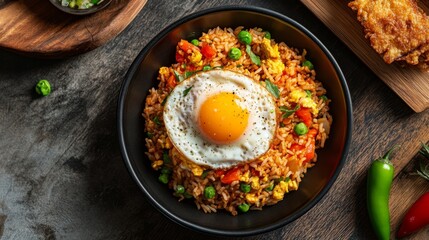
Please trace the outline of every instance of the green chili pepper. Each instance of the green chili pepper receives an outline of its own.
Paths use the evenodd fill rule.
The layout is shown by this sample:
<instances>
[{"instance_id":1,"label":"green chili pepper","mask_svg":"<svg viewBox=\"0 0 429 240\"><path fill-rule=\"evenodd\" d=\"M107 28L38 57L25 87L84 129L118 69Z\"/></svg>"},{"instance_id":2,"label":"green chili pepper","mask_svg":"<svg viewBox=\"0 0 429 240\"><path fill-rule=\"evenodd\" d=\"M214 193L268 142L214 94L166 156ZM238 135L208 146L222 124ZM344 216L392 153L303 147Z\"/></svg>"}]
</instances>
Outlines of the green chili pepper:
<instances>
[{"instance_id":1,"label":"green chili pepper","mask_svg":"<svg viewBox=\"0 0 429 240\"><path fill-rule=\"evenodd\" d=\"M370 222L379 240L389 240L390 234L390 225L389 202L389 198L390 190L394 174L394 167L389 158L394 148L391 148L384 156L373 161L369 169L367 179L367 205Z\"/></svg>"}]
</instances>

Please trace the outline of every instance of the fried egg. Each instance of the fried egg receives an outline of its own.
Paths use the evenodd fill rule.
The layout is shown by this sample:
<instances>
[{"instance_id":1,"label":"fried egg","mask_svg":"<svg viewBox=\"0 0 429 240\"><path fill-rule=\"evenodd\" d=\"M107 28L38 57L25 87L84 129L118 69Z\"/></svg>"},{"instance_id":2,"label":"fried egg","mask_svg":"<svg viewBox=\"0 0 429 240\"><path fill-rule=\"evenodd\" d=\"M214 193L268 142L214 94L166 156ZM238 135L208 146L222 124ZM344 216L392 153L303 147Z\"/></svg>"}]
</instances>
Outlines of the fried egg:
<instances>
[{"instance_id":1,"label":"fried egg","mask_svg":"<svg viewBox=\"0 0 429 240\"><path fill-rule=\"evenodd\" d=\"M268 151L275 134L276 126L276 108L275 101L270 93L262 86L247 76L230 71L218 70L211 70L197 73L177 85L170 94L164 106L163 117L168 136L177 150L189 160L201 166L207 166L215 169L228 168L256 159Z\"/></svg>"}]
</instances>

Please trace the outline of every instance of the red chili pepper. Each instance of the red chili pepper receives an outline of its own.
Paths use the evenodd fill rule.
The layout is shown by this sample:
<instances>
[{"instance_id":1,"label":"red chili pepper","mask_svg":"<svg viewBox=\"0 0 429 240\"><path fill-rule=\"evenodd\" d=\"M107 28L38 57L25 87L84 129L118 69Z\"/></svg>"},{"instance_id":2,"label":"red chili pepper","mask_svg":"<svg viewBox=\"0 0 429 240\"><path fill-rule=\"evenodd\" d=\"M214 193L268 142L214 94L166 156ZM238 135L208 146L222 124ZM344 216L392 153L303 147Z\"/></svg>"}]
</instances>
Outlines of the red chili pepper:
<instances>
[{"instance_id":1,"label":"red chili pepper","mask_svg":"<svg viewBox=\"0 0 429 240\"><path fill-rule=\"evenodd\" d=\"M209 59L214 57L216 54L216 50L206 43L204 42L202 43L201 52L204 57Z\"/></svg>"},{"instance_id":2,"label":"red chili pepper","mask_svg":"<svg viewBox=\"0 0 429 240\"><path fill-rule=\"evenodd\" d=\"M222 179L221 177L221 182L225 184L229 184L240 179L240 169L238 168L233 168L225 173L225 174Z\"/></svg>"},{"instance_id":3,"label":"red chili pepper","mask_svg":"<svg viewBox=\"0 0 429 240\"><path fill-rule=\"evenodd\" d=\"M396 236L400 238L404 237L412 233L417 231L425 226L429 224L429 191L420 197L411 207L406 214L401 224Z\"/></svg>"},{"instance_id":4,"label":"red chili pepper","mask_svg":"<svg viewBox=\"0 0 429 240\"><path fill-rule=\"evenodd\" d=\"M307 127L310 127L312 123L312 116L309 108L307 108L301 107L295 112L298 117L302 120Z\"/></svg>"}]
</instances>

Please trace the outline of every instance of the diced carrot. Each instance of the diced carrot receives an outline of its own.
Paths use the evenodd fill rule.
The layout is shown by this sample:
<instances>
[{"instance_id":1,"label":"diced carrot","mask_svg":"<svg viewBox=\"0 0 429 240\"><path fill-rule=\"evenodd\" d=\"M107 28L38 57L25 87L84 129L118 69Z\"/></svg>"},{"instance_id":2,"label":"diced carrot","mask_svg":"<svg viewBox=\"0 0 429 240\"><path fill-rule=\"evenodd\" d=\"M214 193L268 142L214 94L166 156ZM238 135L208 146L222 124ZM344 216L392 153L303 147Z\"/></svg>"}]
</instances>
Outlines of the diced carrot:
<instances>
[{"instance_id":1,"label":"diced carrot","mask_svg":"<svg viewBox=\"0 0 429 240\"><path fill-rule=\"evenodd\" d=\"M225 171L221 169L217 169L219 170L215 170L214 174L215 172L215 176L220 177L225 174Z\"/></svg>"},{"instance_id":2,"label":"diced carrot","mask_svg":"<svg viewBox=\"0 0 429 240\"><path fill-rule=\"evenodd\" d=\"M310 127L312 123L312 116L309 108L300 107L295 113L304 123L307 127Z\"/></svg>"},{"instance_id":3,"label":"diced carrot","mask_svg":"<svg viewBox=\"0 0 429 240\"><path fill-rule=\"evenodd\" d=\"M177 84L177 82L174 75L172 73L167 80L167 86L171 88L174 88Z\"/></svg>"},{"instance_id":4,"label":"diced carrot","mask_svg":"<svg viewBox=\"0 0 429 240\"><path fill-rule=\"evenodd\" d=\"M234 168L228 171L224 174L223 178L221 178L221 182L225 184L229 184L240 179L240 174L241 172L239 168Z\"/></svg>"},{"instance_id":5,"label":"diced carrot","mask_svg":"<svg viewBox=\"0 0 429 240\"><path fill-rule=\"evenodd\" d=\"M185 61L185 57L183 55L176 51L176 53L175 58L178 63L183 63Z\"/></svg>"},{"instance_id":6,"label":"diced carrot","mask_svg":"<svg viewBox=\"0 0 429 240\"><path fill-rule=\"evenodd\" d=\"M251 175L254 176L260 176L260 175L259 171L253 168L251 168L250 171L251 171Z\"/></svg>"},{"instance_id":7,"label":"diced carrot","mask_svg":"<svg viewBox=\"0 0 429 240\"><path fill-rule=\"evenodd\" d=\"M317 136L318 132L318 130L314 128L312 128L308 131L307 135L310 137L314 137L313 138Z\"/></svg>"}]
</instances>

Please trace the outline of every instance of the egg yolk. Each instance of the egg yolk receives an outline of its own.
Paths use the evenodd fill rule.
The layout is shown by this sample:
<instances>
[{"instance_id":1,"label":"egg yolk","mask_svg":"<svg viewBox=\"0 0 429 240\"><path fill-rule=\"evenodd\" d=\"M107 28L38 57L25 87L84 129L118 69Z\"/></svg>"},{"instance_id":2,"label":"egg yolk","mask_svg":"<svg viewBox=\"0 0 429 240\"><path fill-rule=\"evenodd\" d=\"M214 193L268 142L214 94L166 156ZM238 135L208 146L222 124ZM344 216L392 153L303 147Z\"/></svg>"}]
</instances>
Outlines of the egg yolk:
<instances>
[{"instance_id":1,"label":"egg yolk","mask_svg":"<svg viewBox=\"0 0 429 240\"><path fill-rule=\"evenodd\" d=\"M232 93L223 92L207 98L201 106L198 119L200 128L204 135L209 139L218 144L226 144L236 141L244 132L248 123L249 114L248 110L241 107L237 102L241 99Z\"/></svg>"}]
</instances>

